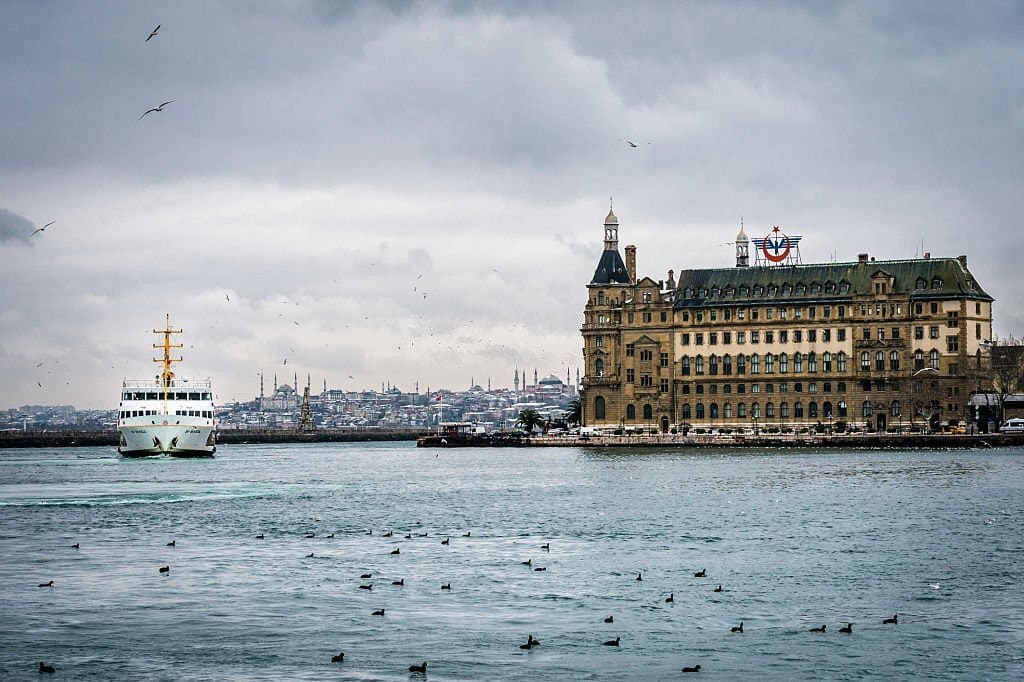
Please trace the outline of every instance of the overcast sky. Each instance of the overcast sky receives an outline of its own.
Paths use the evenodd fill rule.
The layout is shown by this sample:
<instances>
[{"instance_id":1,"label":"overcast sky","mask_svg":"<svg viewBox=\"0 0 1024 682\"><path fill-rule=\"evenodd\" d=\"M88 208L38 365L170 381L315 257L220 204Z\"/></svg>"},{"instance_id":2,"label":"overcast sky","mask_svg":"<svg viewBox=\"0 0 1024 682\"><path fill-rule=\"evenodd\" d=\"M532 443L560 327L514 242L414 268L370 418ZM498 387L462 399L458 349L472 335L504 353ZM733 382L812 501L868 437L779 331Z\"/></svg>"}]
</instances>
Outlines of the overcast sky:
<instances>
[{"instance_id":1,"label":"overcast sky","mask_svg":"<svg viewBox=\"0 0 1024 682\"><path fill-rule=\"evenodd\" d=\"M185 333L181 375L212 378L221 403L255 396L260 371L287 384L310 373L314 388L416 387L511 386L513 369L574 376L581 360L581 310L600 251L609 195L620 219L620 242L638 245L638 272L661 280L668 269L731 266L740 216L753 237L775 226L802 236L803 262L848 261L864 250L881 259L966 255L977 278L994 297L997 335L1024 334L1019 213L1024 184L1024 5L1018 2L612 2L355 3L351 2L0 2L0 407L45 403L114 408L121 379L152 376L153 333L167 314ZM170 99L162 111L139 115Z\"/></svg>"}]
</instances>

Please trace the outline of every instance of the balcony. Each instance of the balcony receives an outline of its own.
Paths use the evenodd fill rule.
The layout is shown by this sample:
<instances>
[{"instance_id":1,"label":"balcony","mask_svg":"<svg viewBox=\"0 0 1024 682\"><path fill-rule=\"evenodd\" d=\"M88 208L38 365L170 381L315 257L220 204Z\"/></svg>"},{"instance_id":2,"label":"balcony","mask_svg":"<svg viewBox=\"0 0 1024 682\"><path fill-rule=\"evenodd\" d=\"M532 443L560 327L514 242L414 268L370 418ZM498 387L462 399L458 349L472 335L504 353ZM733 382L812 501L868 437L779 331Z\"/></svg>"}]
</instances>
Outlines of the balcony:
<instances>
[{"instance_id":1,"label":"balcony","mask_svg":"<svg viewBox=\"0 0 1024 682\"><path fill-rule=\"evenodd\" d=\"M854 349L901 349L906 347L906 340L902 338L888 339L863 339L855 340L854 345Z\"/></svg>"},{"instance_id":2,"label":"balcony","mask_svg":"<svg viewBox=\"0 0 1024 682\"><path fill-rule=\"evenodd\" d=\"M587 376L583 378L584 387L607 386L617 386L621 384L619 377L614 375L607 375L605 376Z\"/></svg>"}]
</instances>

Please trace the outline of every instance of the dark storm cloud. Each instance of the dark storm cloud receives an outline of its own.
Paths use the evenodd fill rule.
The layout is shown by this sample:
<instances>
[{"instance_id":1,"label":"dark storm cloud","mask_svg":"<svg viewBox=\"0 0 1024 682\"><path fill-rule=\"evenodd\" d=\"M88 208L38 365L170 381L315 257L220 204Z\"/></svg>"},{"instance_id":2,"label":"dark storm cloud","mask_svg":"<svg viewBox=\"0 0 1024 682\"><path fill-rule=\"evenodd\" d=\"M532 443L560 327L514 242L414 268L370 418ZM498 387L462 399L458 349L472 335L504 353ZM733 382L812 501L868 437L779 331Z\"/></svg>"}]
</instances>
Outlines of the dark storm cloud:
<instances>
[{"instance_id":1,"label":"dark storm cloud","mask_svg":"<svg viewBox=\"0 0 1024 682\"><path fill-rule=\"evenodd\" d=\"M0 207L0 242L7 241L16 241L29 242L29 238L35 227L29 220L17 214Z\"/></svg>"}]
</instances>

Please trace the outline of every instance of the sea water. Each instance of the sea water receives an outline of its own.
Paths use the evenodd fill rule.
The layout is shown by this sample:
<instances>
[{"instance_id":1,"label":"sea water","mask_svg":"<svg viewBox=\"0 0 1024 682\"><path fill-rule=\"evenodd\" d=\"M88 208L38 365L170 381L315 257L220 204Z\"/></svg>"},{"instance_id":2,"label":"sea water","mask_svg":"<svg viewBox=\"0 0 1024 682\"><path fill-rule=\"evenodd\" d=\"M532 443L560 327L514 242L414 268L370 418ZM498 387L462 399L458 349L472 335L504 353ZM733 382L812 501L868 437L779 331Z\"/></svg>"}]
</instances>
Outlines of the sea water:
<instances>
[{"instance_id":1,"label":"sea water","mask_svg":"<svg viewBox=\"0 0 1024 682\"><path fill-rule=\"evenodd\" d=\"M213 460L122 460L112 448L0 450L0 679L38 679L38 660L54 665L63 679L248 680L324 679L387 680L424 679L407 667L425 661L429 680L661 680L682 677L681 667L701 665L701 676L722 679L1019 679L1024 673L1024 448L966 451L906 451L519 449L417 449L408 443L223 446ZM542 644L521 650L530 633ZM898 613L898 625L881 624Z\"/></svg>"}]
</instances>

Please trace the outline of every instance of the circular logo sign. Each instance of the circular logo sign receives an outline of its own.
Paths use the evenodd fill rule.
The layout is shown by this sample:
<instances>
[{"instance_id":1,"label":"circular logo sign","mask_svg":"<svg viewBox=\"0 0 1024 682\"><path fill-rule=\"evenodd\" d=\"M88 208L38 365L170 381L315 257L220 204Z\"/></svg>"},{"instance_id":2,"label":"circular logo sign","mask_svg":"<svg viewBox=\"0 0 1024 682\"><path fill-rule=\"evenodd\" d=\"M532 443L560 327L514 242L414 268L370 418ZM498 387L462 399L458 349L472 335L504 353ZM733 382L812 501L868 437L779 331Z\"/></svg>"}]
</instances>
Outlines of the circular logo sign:
<instances>
[{"instance_id":1,"label":"circular logo sign","mask_svg":"<svg viewBox=\"0 0 1024 682\"><path fill-rule=\"evenodd\" d=\"M773 263L780 263L787 259L790 253L791 245L788 236L781 232L776 225L769 234L764 239L762 245L762 251L766 259Z\"/></svg>"}]
</instances>

